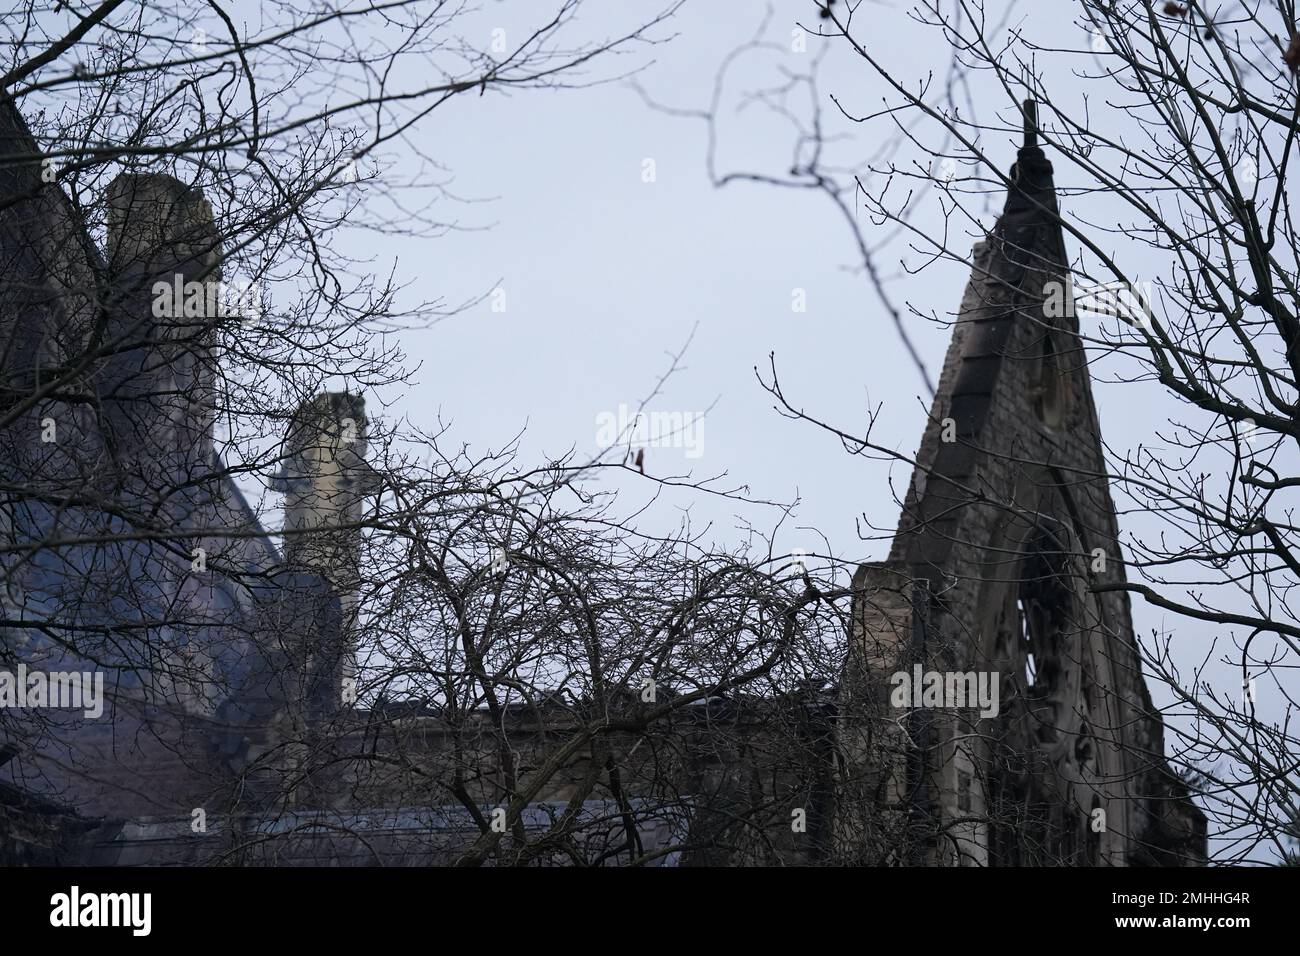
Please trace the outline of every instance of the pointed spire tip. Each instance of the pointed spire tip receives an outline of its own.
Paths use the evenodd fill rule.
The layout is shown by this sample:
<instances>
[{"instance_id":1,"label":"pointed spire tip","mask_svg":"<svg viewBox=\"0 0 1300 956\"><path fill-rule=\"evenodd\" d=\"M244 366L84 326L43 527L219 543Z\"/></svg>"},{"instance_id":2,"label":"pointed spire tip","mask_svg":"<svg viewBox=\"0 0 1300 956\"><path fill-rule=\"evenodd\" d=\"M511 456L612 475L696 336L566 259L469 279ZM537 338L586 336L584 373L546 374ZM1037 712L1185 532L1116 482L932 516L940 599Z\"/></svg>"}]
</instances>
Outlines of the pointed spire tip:
<instances>
[{"instance_id":1,"label":"pointed spire tip","mask_svg":"<svg viewBox=\"0 0 1300 956\"><path fill-rule=\"evenodd\" d=\"M1037 139L1037 105L1035 100L1030 98L1023 101L1022 107L1024 135L1023 148L1036 148L1038 144Z\"/></svg>"}]
</instances>

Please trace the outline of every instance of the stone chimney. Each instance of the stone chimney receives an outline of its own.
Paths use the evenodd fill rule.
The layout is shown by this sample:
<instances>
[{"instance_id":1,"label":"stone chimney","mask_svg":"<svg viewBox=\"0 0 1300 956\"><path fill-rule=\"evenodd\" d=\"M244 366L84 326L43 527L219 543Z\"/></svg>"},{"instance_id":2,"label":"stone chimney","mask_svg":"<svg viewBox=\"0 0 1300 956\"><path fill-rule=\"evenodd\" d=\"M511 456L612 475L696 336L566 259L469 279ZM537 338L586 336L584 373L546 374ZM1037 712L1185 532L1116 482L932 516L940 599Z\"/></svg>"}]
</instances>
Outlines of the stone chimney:
<instances>
[{"instance_id":1,"label":"stone chimney","mask_svg":"<svg viewBox=\"0 0 1300 956\"><path fill-rule=\"evenodd\" d=\"M221 244L210 205L201 192L165 174L125 173L116 178L108 188L107 251L110 272L117 277L124 336L128 341L144 337L151 327L174 383L155 383L150 390L167 404L164 412L170 424L171 449L186 455L210 445L215 417L214 331L221 299ZM145 368L161 364L144 358Z\"/></svg>"},{"instance_id":2,"label":"stone chimney","mask_svg":"<svg viewBox=\"0 0 1300 956\"><path fill-rule=\"evenodd\" d=\"M284 547L286 563L291 569L313 572L325 580L339 600L341 613L341 664L337 677L342 682L355 674L354 633L360 584L359 560L361 535L359 528L366 499L380 490L377 476L366 460L366 423L364 398L345 392L324 392L303 403L294 414L285 440L281 470L271 482L271 488L284 494ZM320 653L329 654L328 642L321 642Z\"/></svg>"}]
</instances>

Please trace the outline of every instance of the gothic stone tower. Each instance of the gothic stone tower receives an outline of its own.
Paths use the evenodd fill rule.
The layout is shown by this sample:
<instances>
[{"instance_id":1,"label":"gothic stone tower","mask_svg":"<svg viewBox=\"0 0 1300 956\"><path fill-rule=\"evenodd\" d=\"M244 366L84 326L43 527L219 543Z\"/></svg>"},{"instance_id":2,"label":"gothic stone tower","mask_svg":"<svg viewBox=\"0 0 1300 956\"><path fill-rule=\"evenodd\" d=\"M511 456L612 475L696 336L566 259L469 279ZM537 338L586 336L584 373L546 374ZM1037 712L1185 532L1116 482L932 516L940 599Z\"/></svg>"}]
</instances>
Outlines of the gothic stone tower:
<instances>
[{"instance_id":1,"label":"gothic stone tower","mask_svg":"<svg viewBox=\"0 0 1300 956\"><path fill-rule=\"evenodd\" d=\"M847 852L861 862L957 865L1179 865L1204 860L1205 821L1163 759L1163 727L1144 683L1126 592L1097 587L1123 580L1116 515L1107 482L1098 421L1076 319L1043 307L1052 283L1070 282L1051 164L1036 143L1034 106L1028 103L1024 146L1020 149L1004 211L990 234L974 248L974 264L889 559L860 567L855 577L852 651L844 685L842 745L847 755L838 832ZM976 706L899 706L895 674L921 671L996 676L1000 696L996 716Z\"/></svg>"}]
</instances>

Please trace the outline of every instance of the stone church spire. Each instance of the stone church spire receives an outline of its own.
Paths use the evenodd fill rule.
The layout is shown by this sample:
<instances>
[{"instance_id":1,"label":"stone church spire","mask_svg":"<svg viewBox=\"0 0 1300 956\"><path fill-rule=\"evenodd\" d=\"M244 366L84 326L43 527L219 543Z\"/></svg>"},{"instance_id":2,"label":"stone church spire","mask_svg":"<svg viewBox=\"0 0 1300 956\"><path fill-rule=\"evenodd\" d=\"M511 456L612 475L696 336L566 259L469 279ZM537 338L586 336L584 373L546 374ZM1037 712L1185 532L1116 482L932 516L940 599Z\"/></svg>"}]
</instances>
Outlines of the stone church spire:
<instances>
[{"instance_id":1,"label":"stone church spire","mask_svg":"<svg viewBox=\"0 0 1300 956\"><path fill-rule=\"evenodd\" d=\"M1091 434L1100 455L1099 431L1075 321L1047 318L1041 306L1050 284L1070 282L1051 163L1037 144L1036 106L1031 100L1024 105L1025 139L1010 172L1005 208L985 241L974 246L972 277L964 296L950 347L891 558L908 562L918 577L942 578L955 541L951 535L973 495L963 480L977 475L978 453L994 430L1019 442L1046 438L1051 445L1066 432ZM1028 412L1029 430L1016 429L1019 412ZM998 422L999 411L1010 416Z\"/></svg>"},{"instance_id":2,"label":"stone church spire","mask_svg":"<svg viewBox=\"0 0 1300 956\"><path fill-rule=\"evenodd\" d=\"M845 814L841 832L869 863L893 860L960 865L1090 865L1186 862L1204 857L1204 819L1163 761L1163 727L1145 686L1126 593L1092 590L1097 581L1123 581L1124 567L1087 363L1074 315L1054 316L1043 304L1058 286L1071 281L1051 163L1040 147L1036 105L1024 104L1024 141L1011 168L1003 213L973 253L973 266L888 561L863 565L856 574L852 651L844 682L845 748L855 754L863 807ZM916 705L915 699L891 700L887 686L898 674L971 675L999 688L995 707Z\"/></svg>"}]
</instances>

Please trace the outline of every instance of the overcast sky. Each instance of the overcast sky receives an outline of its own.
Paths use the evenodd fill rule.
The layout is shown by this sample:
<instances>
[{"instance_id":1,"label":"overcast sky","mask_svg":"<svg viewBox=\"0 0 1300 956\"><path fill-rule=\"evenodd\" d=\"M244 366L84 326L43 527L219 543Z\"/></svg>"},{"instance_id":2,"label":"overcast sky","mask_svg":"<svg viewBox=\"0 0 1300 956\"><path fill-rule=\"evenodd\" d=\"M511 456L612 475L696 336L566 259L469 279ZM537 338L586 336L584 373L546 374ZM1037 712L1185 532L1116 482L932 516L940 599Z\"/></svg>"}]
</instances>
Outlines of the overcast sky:
<instances>
[{"instance_id":1,"label":"overcast sky","mask_svg":"<svg viewBox=\"0 0 1300 956\"><path fill-rule=\"evenodd\" d=\"M911 472L851 459L824 433L777 416L753 373L774 353L786 390L810 411L850 430L865 429L867 408L884 404L876 438L910 453L919 440L928 404L922 383L856 262L850 233L829 200L817 194L741 184L714 190L705 171L705 125L651 111L626 83L585 90L463 98L429 124L420 144L447 166L458 195L493 202L444 210L465 227L491 227L430 242L393 241L374 254L414 281L407 300L441 297L454 303L501 287L507 311L494 313L491 297L467 313L401 339L405 349L424 364L417 387L398 397L394 409L422 421L438 414L453 422L456 438L497 448L527 424L524 447L537 455L596 449L599 418L637 405L694 332L683 366L647 411L707 416L692 448L648 448L645 468L653 474L729 475L759 498L800 502L799 523L824 532L839 553L856 558L884 556L888 541L861 542L854 527L859 516L891 529L898 515L888 481L904 486ZM672 24L677 38L654 51L640 82L658 101L677 107L705 107L719 64L761 23L762 4L688 4ZM733 95L720 130L720 166L783 174L790 165L794 138L791 126L756 106L736 116ZM966 270L940 265L913 283L896 283L895 295L946 318L961 296ZM757 54L733 84L735 93L779 80L778 68L803 68L820 41L810 39L808 54ZM949 337L949 328L913 320L909 330L936 378ZM811 3L777 3L769 37L788 48L795 15L812 11ZM861 87L865 75L844 57L822 70L826 89ZM695 496L694 507L728 536L734 507ZM509 4L487 4L485 24L500 22L514 34ZM624 485L632 496L656 491L633 481ZM793 527L782 538L787 547L802 546ZM1009 136L1002 154L1011 163L1015 147ZM745 512L761 528L764 510ZM901 245L887 265L897 273ZM801 289L807 311L793 311Z\"/></svg>"},{"instance_id":2,"label":"overcast sky","mask_svg":"<svg viewBox=\"0 0 1300 956\"><path fill-rule=\"evenodd\" d=\"M438 416L453 423L452 436L481 448L502 446L526 425L525 451L533 456L595 451L599 421L644 397L694 331L683 367L647 411L706 416L692 448L648 448L645 467L652 474L728 475L758 498L799 502L798 523L826 535L837 554L854 560L884 557L899 510L891 486L901 495L911 469L849 456L824 432L780 417L754 376L774 354L788 396L807 411L851 432L865 432L868 409L880 408L874 438L910 455L919 441L929 403L919 376L855 258L850 231L830 201L817 193L741 183L714 189L705 170L705 124L653 111L623 82L592 89L459 98L422 128L419 145L447 167L452 191L484 204L444 204L438 212L467 229L434 241L358 237L356 249L411 283L403 299L457 302L502 289L506 311L493 311L493 298L429 329L402 333L402 346L421 367L410 390L382 394L391 411L426 423ZM638 80L657 101L679 108L706 107L720 63L763 21L764 5L688 3L672 24L674 40L647 53L594 68L592 78L653 59ZM768 37L785 51L753 54L735 74L719 131L719 169L785 174L792 162L792 126L756 105L737 113L740 93L779 81L781 69L804 69L822 41L811 37L807 54L788 52L795 22L816 23L811 2L775 2ZM899 241L880 255L896 300L941 320L908 319L908 331L936 381L969 270L942 262L909 277L900 263L918 266L926 257ZM884 92L866 69L834 48L820 71L825 110L831 93L863 112L879 108ZM932 34L915 26L901 4L880 12L881 41L907 76L945 67L941 49L929 64L916 55ZM1134 388L1096 392L1107 439L1123 442L1152 436L1133 409ZM844 163L863 162L893 130L887 121L857 126L827 115ZM696 495L684 498L725 537L732 534L734 505ZM488 3L481 18L485 39L499 25L512 36L523 28L510 12L529 5ZM984 148L1009 168L1020 136L987 135ZM1018 123L1003 94L989 94L987 120ZM823 549L789 526L779 540L788 548ZM584 22L595 36L615 30L592 5ZM954 223L953 247L968 248L977 237L967 224ZM1004 198L1000 190L989 197L982 227L991 226ZM935 201L917 221L937 231L944 227ZM860 541L861 520L885 529L884 539ZM623 485L633 500L658 490L633 480ZM764 508L744 515L763 528ZM654 163L654 182L644 182L647 159ZM801 289L807 311L793 311ZM650 12L655 3L627 5Z\"/></svg>"}]
</instances>

